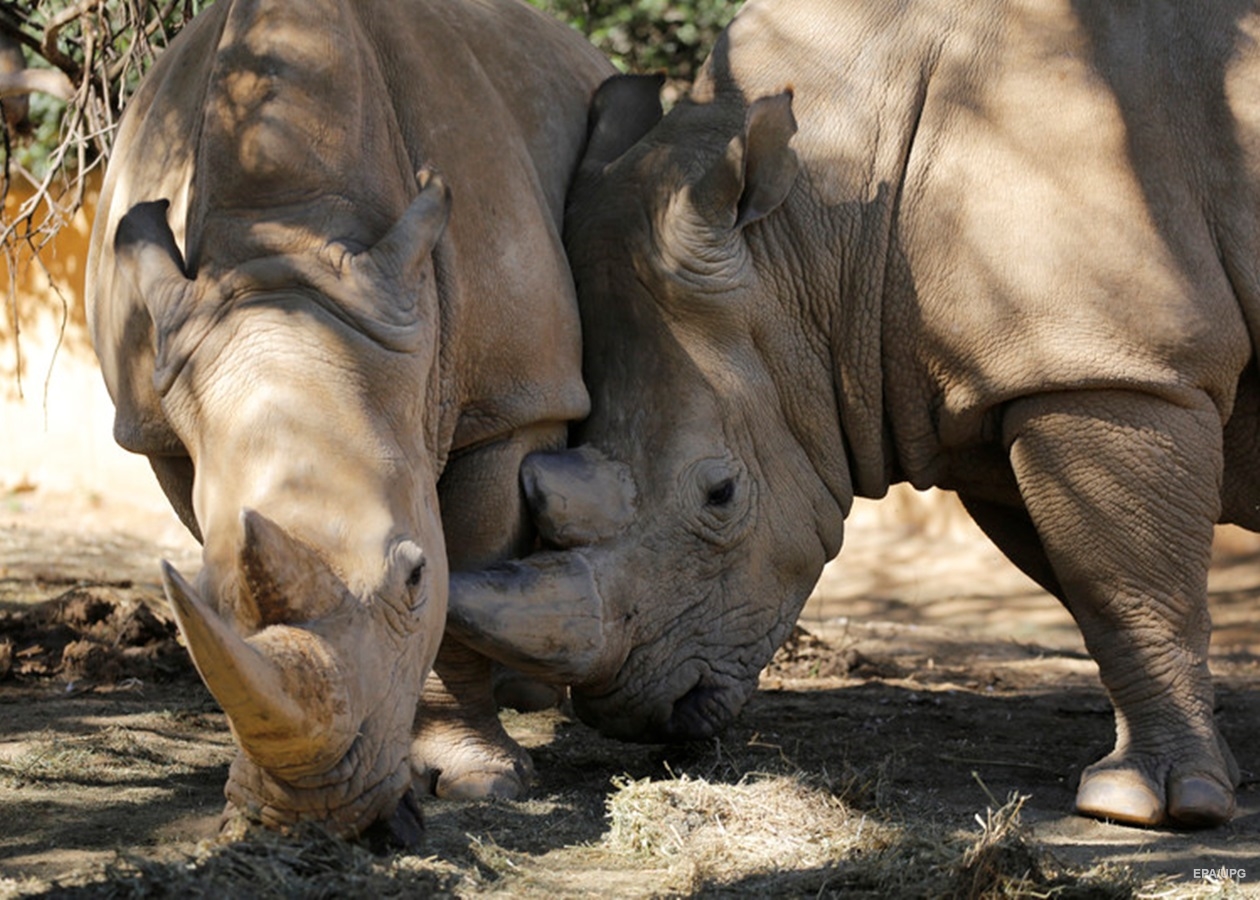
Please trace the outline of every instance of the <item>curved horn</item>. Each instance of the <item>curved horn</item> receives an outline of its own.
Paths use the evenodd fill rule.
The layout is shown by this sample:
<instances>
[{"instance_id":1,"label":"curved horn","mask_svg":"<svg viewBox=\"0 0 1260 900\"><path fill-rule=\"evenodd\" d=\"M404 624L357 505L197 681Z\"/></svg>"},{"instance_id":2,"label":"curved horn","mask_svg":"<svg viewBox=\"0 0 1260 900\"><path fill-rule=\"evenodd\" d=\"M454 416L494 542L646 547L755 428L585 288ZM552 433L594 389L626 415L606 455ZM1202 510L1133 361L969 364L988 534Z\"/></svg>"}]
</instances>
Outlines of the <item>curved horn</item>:
<instances>
[{"instance_id":1,"label":"curved horn","mask_svg":"<svg viewBox=\"0 0 1260 900\"><path fill-rule=\"evenodd\" d=\"M287 777L321 772L344 757L357 731L351 718L345 682L330 651L318 637L300 628L280 626L268 628L248 640L239 636L217 615L173 566L163 560L162 571L166 594L198 671L227 716L241 748L256 764Z\"/></svg>"},{"instance_id":2,"label":"curved horn","mask_svg":"<svg viewBox=\"0 0 1260 900\"><path fill-rule=\"evenodd\" d=\"M599 676L614 660L605 639L605 608L590 563L578 552L536 553L524 560L505 562L480 571L451 573L447 626L448 631L483 654L529 674L564 683L585 683Z\"/></svg>"}]
</instances>

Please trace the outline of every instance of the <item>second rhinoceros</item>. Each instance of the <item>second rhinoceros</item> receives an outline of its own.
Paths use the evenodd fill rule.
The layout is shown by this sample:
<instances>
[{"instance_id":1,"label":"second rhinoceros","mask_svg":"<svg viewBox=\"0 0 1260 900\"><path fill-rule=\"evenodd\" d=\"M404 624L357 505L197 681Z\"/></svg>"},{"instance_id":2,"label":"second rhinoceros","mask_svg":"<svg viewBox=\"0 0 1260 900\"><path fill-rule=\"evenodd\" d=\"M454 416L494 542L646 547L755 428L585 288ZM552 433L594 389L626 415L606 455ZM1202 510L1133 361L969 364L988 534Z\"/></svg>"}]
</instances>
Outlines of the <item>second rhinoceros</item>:
<instances>
[{"instance_id":1,"label":"second rhinoceros","mask_svg":"<svg viewBox=\"0 0 1260 900\"><path fill-rule=\"evenodd\" d=\"M461 583L451 617L492 652L570 677L577 713L610 734L635 739L685 739L714 734L740 710L828 560L837 553L853 496L881 497L894 481L953 489L995 544L1075 615L1116 711L1116 748L1083 773L1075 804L1082 813L1143 825L1217 825L1231 816L1239 770L1214 721L1205 582L1215 522L1260 528L1260 73L1260 9L1254 3L950 2L752 0L721 38L689 97L661 119L652 84L615 78L596 97L591 143L567 213L567 244L578 285L593 411L576 450L527 460L525 472L543 531L557 549ZM568 623L545 654L516 644L514 621L531 604L569 607Z\"/></svg>"},{"instance_id":2,"label":"second rhinoceros","mask_svg":"<svg viewBox=\"0 0 1260 900\"><path fill-rule=\"evenodd\" d=\"M99 204L89 263L88 312L95 346L116 408L115 435L124 448L146 455L175 510L204 544L204 567L194 584L167 568L166 587L197 667L226 712L240 749L225 789L231 805L275 826L313 819L352 835L384 819L397 839L413 844L419 823L410 792L414 766L447 795L513 794L521 789L528 758L501 731L490 696L489 663L439 639L444 627L448 565L481 564L523 549L530 537L516 478L528 450L563 445L566 421L585 414L576 302L560 239L562 203L583 146L589 96L612 68L578 34L512 0L465 3L455 0L221 0L196 19L165 52L126 110ZM442 678L416 714L431 664Z\"/></svg>"}]
</instances>

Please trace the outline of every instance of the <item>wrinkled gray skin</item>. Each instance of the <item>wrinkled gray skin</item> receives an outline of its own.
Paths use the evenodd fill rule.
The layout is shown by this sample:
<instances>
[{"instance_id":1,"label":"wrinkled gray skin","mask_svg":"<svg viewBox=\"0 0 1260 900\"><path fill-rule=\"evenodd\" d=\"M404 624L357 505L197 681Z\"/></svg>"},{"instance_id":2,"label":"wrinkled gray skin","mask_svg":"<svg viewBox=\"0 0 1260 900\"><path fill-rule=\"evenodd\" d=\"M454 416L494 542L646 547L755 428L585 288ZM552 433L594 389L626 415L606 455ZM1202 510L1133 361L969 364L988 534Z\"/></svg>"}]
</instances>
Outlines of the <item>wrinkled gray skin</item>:
<instances>
[{"instance_id":1,"label":"wrinkled gray skin","mask_svg":"<svg viewBox=\"0 0 1260 900\"><path fill-rule=\"evenodd\" d=\"M586 376L594 407L576 451L531 457L524 471L543 532L558 549L455 587L451 621L486 634L485 648L529 666L482 599L486 588L540 605L550 589L573 611L561 648L536 663L573 679L574 706L585 720L623 739L688 739L714 734L740 710L825 564L838 551L853 496L880 497L894 481L953 489L994 542L1027 573L1062 599L1079 624L1116 710L1116 749L1082 775L1078 811L1139 825L1216 825L1230 818L1239 771L1213 720L1205 584L1214 522L1260 527L1260 391L1254 354L1260 322L1260 13L1251 3L955 2L752 1L725 33L688 99L659 121L650 85L616 78L596 97L591 143L566 216L566 236L583 314ZM592 505L581 499L600 491L619 499Z\"/></svg>"},{"instance_id":2,"label":"wrinkled gray skin","mask_svg":"<svg viewBox=\"0 0 1260 900\"><path fill-rule=\"evenodd\" d=\"M533 540L517 481L520 460L528 451L564 445L566 421L586 414L576 304L559 233L564 196L582 150L589 97L612 68L576 33L514 1L220 0L174 41L128 106L102 193L89 261L87 314L116 413L115 434L122 447L147 455L175 510L204 544L204 568L192 584L167 566L166 587L195 663L227 714L240 749L225 789L230 805L272 826L313 819L349 836L383 821L394 839L413 845L419 828L411 781L450 796L515 795L526 783L530 759L502 733L492 700L489 662L453 641L442 643L449 565L476 566L525 550Z\"/></svg>"}]
</instances>

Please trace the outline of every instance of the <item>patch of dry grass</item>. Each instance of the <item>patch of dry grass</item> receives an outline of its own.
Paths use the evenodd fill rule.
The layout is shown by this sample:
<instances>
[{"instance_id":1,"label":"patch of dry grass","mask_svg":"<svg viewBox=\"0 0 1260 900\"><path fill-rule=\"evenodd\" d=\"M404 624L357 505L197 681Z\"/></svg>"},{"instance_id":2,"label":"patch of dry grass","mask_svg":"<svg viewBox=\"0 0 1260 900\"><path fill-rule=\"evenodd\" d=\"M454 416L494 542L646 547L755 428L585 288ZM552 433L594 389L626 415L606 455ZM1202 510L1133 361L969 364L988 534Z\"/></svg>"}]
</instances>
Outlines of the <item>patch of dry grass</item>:
<instances>
[{"instance_id":1,"label":"patch of dry grass","mask_svg":"<svg viewBox=\"0 0 1260 900\"><path fill-rule=\"evenodd\" d=\"M58 885L0 880L0 897L59 896L80 898L227 897L291 898L504 896L514 898L740 896L882 898L1073 900L1186 900L1237 896L1235 885L1188 885L1142 880L1126 868L1070 871L1035 842L1019 817L1027 797L1016 795L976 816L976 829L964 831L858 809L822 784L805 776L750 773L733 784L687 775L657 780L618 778L606 799L606 829L598 839L530 850L505 847L490 833L465 832L464 854L434 840L435 855L375 856L359 845L332 838L316 827L302 827L286 836L251 827L200 845L190 857L161 861L121 855L104 869ZM530 804L497 803L501 823Z\"/></svg>"},{"instance_id":2,"label":"patch of dry grass","mask_svg":"<svg viewBox=\"0 0 1260 900\"><path fill-rule=\"evenodd\" d=\"M688 888L719 880L729 880L731 872L743 877L777 871L817 869L858 853L882 850L896 840L896 830L851 809L839 798L798 778L787 776L750 776L735 784L717 784L684 775L672 781L618 780L607 803L610 826L602 844L609 853L656 860L682 876Z\"/></svg>"},{"instance_id":3,"label":"patch of dry grass","mask_svg":"<svg viewBox=\"0 0 1260 900\"><path fill-rule=\"evenodd\" d=\"M193 771L126 728L115 726L81 735L49 734L34 737L24 751L0 762L0 779L13 786L36 782L42 783L59 782L103 784L122 784L144 776L163 778Z\"/></svg>"},{"instance_id":4,"label":"patch of dry grass","mask_svg":"<svg viewBox=\"0 0 1260 900\"><path fill-rule=\"evenodd\" d=\"M172 862L120 856L96 877L43 886L39 896L133 900L176 897L187 899L249 897L261 900L301 898L388 897L451 897L460 874L437 861L405 856L379 858L358 845L332 837L319 828L309 827L285 835L254 828L242 839L228 843L204 842L191 858ZM10 894L0 882L0 897L34 896L23 890L39 886L32 882L9 882Z\"/></svg>"}]
</instances>

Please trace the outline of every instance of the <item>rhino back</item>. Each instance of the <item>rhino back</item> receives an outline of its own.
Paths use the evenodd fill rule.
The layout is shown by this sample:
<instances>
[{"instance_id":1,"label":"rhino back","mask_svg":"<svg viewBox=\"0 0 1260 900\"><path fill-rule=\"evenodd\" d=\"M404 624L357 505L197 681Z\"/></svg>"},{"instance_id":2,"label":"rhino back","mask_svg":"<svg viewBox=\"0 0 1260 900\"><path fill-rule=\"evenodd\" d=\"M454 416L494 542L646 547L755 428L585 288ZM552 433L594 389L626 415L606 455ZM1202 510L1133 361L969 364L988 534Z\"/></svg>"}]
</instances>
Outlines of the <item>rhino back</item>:
<instances>
[{"instance_id":1,"label":"rhino back","mask_svg":"<svg viewBox=\"0 0 1260 900\"><path fill-rule=\"evenodd\" d=\"M225 0L200 15L158 62L125 113L94 231L88 277L89 317L106 380L118 408L115 434L127 448L151 454L179 453L152 387L152 326L142 300L117 272L110 247L118 220L137 201L171 199L170 222L192 275L222 274L254 256L315 251L332 239L364 246L377 238L414 194L413 173L422 165L436 165L452 188L454 207L449 230L435 254L442 304L442 446L473 442L535 420L564 420L586 412L586 396L580 378L576 305L558 237L560 207L584 137L586 103L608 66L579 35L511 0L462 4L444 0L351 3L335 0L297 6L273 0Z\"/></svg>"},{"instance_id":2,"label":"rhino back","mask_svg":"<svg viewBox=\"0 0 1260 900\"><path fill-rule=\"evenodd\" d=\"M1142 389L1175 399L1203 389L1228 417L1241 370L1260 337L1256 215L1260 97L1256 90L1258 12L1253 2L1109 4L1062 0L890 3L754 0L742 11L706 67L697 90L701 99L738 91L750 99L792 87L800 130L794 142L805 172L780 221L749 237L767 258L808 234L810 263L800 293L828 306L839 382L863 386L840 400L859 493L881 495L891 478L906 477L920 486L935 483L957 453L991 439L1002 402L1033 392L1114 385Z\"/></svg>"},{"instance_id":3,"label":"rhino back","mask_svg":"<svg viewBox=\"0 0 1260 900\"><path fill-rule=\"evenodd\" d=\"M454 205L447 237L435 255L443 302L444 409L458 410L447 445L454 451L491 440L527 423L565 421L585 416L589 404L580 376L580 332L575 295L560 236L564 198L585 142L586 111L596 86L614 70L579 34L514 0L502 2L428 3L425 21L409 25L386 14L370 17L385 72L408 146L421 148L452 185ZM383 3L397 17L406 18L402 10Z\"/></svg>"}]
</instances>

